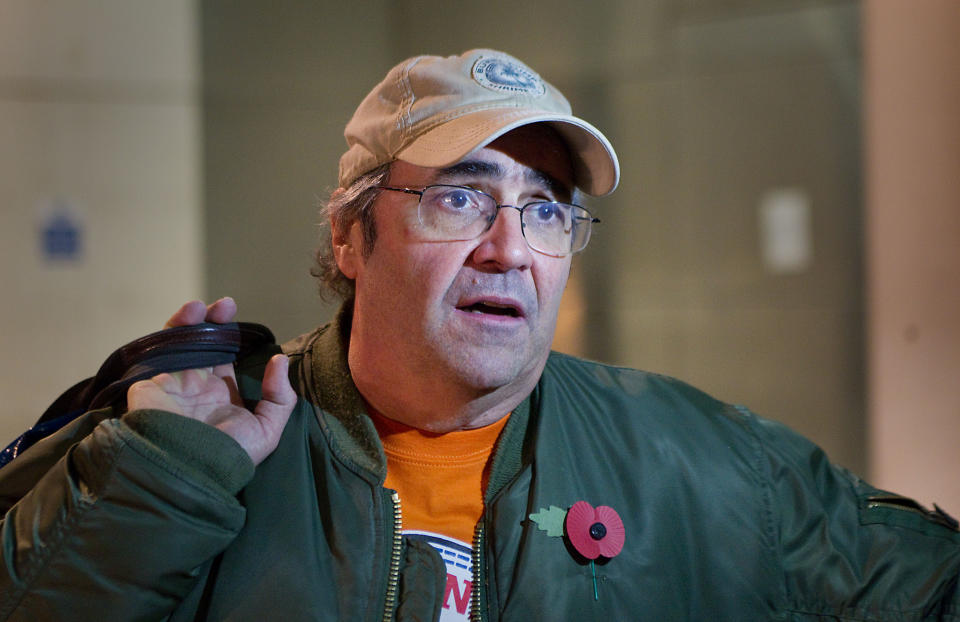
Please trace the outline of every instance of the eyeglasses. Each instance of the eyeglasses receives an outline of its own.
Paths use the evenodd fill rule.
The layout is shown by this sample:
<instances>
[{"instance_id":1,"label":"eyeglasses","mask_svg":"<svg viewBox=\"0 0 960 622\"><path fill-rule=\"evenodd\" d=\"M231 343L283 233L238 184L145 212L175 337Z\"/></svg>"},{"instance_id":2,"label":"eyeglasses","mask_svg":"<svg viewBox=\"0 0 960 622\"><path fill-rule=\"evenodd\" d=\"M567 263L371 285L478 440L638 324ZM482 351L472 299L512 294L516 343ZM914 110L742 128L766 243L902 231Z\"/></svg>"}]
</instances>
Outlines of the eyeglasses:
<instances>
[{"instance_id":1,"label":"eyeglasses","mask_svg":"<svg viewBox=\"0 0 960 622\"><path fill-rule=\"evenodd\" d=\"M589 240L593 223L600 223L599 219L593 217L588 210L578 205L549 201L530 202L521 207L501 204L492 196L482 191L467 187L450 185L430 185L419 190L408 188L380 186L380 189L418 195L418 218L427 239L434 241L455 241L476 239L491 228L501 208L512 208L520 211L522 235L530 248L545 255L562 257L579 252L585 248Z\"/></svg>"}]
</instances>

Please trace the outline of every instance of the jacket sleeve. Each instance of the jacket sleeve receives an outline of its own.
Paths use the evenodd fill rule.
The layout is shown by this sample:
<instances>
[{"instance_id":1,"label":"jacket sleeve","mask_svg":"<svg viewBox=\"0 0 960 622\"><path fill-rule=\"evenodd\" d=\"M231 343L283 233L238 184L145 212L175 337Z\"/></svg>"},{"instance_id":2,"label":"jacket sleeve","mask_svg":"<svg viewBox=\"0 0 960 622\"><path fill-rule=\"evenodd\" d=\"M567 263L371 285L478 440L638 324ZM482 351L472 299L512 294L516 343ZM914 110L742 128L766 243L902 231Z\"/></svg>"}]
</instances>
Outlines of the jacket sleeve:
<instances>
[{"instance_id":1,"label":"jacket sleeve","mask_svg":"<svg viewBox=\"0 0 960 622\"><path fill-rule=\"evenodd\" d=\"M4 515L0 529L3 568L0 574L0 620L116 620L161 619L171 612L195 584L203 564L227 547L244 524L245 512L235 495L253 476L253 464L242 448L228 436L207 425L178 415L157 411L134 411L119 419L108 418L99 422L90 434L69 448ZM33 448L13 462L50 459ZM8 495L5 469L0 472L0 498ZM24 468L10 471L10 488L23 487L16 475Z\"/></svg>"},{"instance_id":2,"label":"jacket sleeve","mask_svg":"<svg viewBox=\"0 0 960 622\"><path fill-rule=\"evenodd\" d=\"M910 499L876 489L844 469L831 464L822 450L779 424L755 419L764 455L771 521L783 575L783 599L794 620L820 619L893 620L898 622L939 620L960 621L960 595L957 584L960 573L960 536L952 519L939 511L929 512Z\"/></svg>"}]
</instances>

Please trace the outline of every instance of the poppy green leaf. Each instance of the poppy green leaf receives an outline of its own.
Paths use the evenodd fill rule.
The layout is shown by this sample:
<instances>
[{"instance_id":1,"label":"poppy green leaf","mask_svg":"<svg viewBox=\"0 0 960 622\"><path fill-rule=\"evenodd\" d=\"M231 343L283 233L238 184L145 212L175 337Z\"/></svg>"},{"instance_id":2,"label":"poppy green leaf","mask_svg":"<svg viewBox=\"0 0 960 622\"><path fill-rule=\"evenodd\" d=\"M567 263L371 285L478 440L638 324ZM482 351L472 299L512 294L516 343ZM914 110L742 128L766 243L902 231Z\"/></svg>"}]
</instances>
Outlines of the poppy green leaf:
<instances>
[{"instance_id":1,"label":"poppy green leaf","mask_svg":"<svg viewBox=\"0 0 960 622\"><path fill-rule=\"evenodd\" d=\"M539 529L547 532L547 535L553 537L562 537L564 530L564 522L567 511L560 508L552 504L549 509L541 509L539 512L530 514L529 518L537 524Z\"/></svg>"}]
</instances>

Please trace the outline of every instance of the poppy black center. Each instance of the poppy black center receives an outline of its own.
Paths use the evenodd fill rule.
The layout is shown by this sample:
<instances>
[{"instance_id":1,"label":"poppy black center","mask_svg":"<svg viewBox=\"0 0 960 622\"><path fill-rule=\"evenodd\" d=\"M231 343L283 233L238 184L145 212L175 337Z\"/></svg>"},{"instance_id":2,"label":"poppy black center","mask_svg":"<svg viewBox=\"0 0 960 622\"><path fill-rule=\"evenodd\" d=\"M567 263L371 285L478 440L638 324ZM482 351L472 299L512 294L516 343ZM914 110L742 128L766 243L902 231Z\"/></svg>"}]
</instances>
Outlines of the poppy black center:
<instances>
[{"instance_id":1,"label":"poppy black center","mask_svg":"<svg viewBox=\"0 0 960 622\"><path fill-rule=\"evenodd\" d=\"M589 531L591 538L595 540L599 540L603 539L606 535L607 531L605 526L602 523L598 522L591 525Z\"/></svg>"}]
</instances>

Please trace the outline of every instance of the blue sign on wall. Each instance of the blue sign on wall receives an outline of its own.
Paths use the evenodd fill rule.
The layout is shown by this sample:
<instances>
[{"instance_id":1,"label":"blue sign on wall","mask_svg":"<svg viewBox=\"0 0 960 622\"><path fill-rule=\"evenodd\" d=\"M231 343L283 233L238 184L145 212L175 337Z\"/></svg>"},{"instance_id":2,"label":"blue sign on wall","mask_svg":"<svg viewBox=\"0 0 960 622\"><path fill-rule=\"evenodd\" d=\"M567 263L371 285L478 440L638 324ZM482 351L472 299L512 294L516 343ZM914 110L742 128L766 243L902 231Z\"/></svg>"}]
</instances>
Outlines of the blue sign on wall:
<instances>
[{"instance_id":1,"label":"blue sign on wall","mask_svg":"<svg viewBox=\"0 0 960 622\"><path fill-rule=\"evenodd\" d=\"M75 213L61 205L55 205L53 209L45 216L41 223L39 241L42 253L45 259L59 262L65 262L77 261L81 256L83 249L83 230L81 222Z\"/></svg>"}]
</instances>

